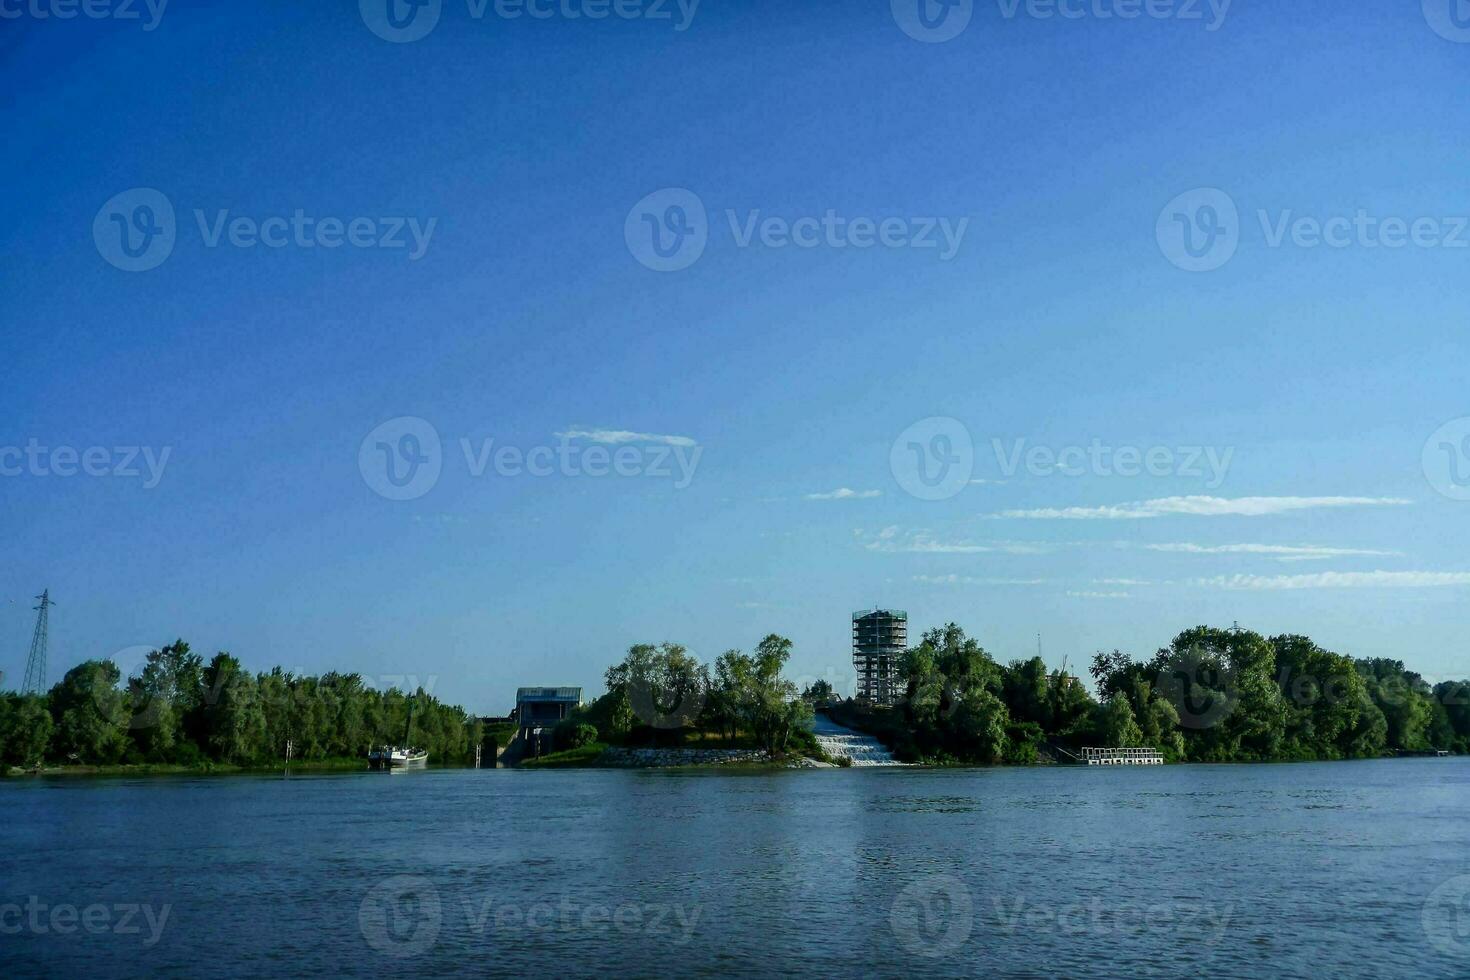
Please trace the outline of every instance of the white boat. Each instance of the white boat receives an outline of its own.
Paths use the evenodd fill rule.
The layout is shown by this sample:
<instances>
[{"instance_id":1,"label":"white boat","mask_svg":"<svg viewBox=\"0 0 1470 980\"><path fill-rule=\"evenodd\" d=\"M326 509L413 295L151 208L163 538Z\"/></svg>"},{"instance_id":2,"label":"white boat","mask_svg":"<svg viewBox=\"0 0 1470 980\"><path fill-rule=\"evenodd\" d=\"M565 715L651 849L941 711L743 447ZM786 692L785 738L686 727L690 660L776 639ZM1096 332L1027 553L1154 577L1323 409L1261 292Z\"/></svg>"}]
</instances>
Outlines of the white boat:
<instances>
[{"instance_id":1,"label":"white boat","mask_svg":"<svg viewBox=\"0 0 1470 980\"><path fill-rule=\"evenodd\" d=\"M422 768L426 766L427 754L426 750L411 747L395 746L383 746L370 751L368 759L371 769Z\"/></svg>"},{"instance_id":2,"label":"white boat","mask_svg":"<svg viewBox=\"0 0 1470 980\"><path fill-rule=\"evenodd\" d=\"M407 744L411 741L414 705L410 700L405 735L405 745L386 745L370 750L368 757L370 768L376 770L394 770L426 767L427 751Z\"/></svg>"}]
</instances>

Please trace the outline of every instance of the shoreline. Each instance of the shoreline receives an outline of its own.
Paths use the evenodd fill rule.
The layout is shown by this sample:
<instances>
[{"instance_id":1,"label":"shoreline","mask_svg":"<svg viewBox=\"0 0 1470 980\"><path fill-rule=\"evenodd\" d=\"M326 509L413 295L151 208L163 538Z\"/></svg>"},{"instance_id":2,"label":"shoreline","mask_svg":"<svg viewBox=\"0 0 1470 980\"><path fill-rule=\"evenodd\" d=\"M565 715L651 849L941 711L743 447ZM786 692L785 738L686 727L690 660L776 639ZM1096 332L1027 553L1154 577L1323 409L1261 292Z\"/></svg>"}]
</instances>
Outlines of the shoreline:
<instances>
[{"instance_id":1,"label":"shoreline","mask_svg":"<svg viewBox=\"0 0 1470 980\"><path fill-rule=\"evenodd\" d=\"M814 770L939 771L1050 770L1151 770L1161 768L1195 767L1270 766L1423 760L1448 761L1465 756L1438 757L1422 755L1334 759L1295 759L1206 762L1173 762L1161 767L1129 766L1092 766L1072 764L1001 764L991 765L912 763L899 766L838 766L805 757L776 760L745 760L718 762L674 762L666 764L634 764L606 761L567 762L495 767L498 771L609 771L736 772L745 773ZM0 773L0 782L30 778L101 778L321 774L371 772L365 760L330 760L314 763L294 763L289 766L266 766L139 764L46 766L39 770L11 768ZM475 769L469 764L432 764L422 771Z\"/></svg>"}]
</instances>

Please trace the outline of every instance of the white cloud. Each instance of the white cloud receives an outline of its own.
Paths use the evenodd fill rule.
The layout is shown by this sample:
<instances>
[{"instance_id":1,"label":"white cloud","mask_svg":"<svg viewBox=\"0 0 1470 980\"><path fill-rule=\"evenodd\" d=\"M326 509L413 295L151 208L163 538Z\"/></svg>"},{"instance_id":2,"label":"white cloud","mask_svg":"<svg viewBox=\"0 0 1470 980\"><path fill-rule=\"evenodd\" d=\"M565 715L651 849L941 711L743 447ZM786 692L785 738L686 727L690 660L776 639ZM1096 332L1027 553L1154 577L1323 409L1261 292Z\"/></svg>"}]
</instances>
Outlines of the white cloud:
<instances>
[{"instance_id":1,"label":"white cloud","mask_svg":"<svg viewBox=\"0 0 1470 980\"><path fill-rule=\"evenodd\" d=\"M1131 598L1130 594L1126 592L1078 591L1070 591L1065 594L1069 597L1089 599L1120 599Z\"/></svg>"},{"instance_id":2,"label":"white cloud","mask_svg":"<svg viewBox=\"0 0 1470 980\"><path fill-rule=\"evenodd\" d=\"M1143 519L1167 516L1264 516L1309 509L1365 506L1407 505L1413 501L1399 498L1379 498L1336 496L1322 497L1254 497L1228 498L1197 495L1160 498L1116 505L1002 511L991 517L1090 520Z\"/></svg>"},{"instance_id":3,"label":"white cloud","mask_svg":"<svg viewBox=\"0 0 1470 980\"><path fill-rule=\"evenodd\" d=\"M830 492L805 494L805 500L837 500L860 499L872 499L882 495L882 490L866 490L858 491L846 487L842 487Z\"/></svg>"},{"instance_id":4,"label":"white cloud","mask_svg":"<svg viewBox=\"0 0 1470 980\"><path fill-rule=\"evenodd\" d=\"M997 553L1020 555L1033 555L1049 553L1052 546L1025 542L994 542L978 543L966 540L950 541L937 540L928 531L915 531L901 536L899 527L891 526L880 530L874 539L867 540L865 546L868 550L889 553L946 554L974 554ZM856 538L867 538L866 532L855 531Z\"/></svg>"},{"instance_id":5,"label":"white cloud","mask_svg":"<svg viewBox=\"0 0 1470 980\"><path fill-rule=\"evenodd\" d=\"M1045 584L1045 580L1037 579L1012 579L963 576L951 574L940 576L917 575L913 577L913 581L921 584L942 585L953 585L957 584L970 585L1001 586L1035 586Z\"/></svg>"},{"instance_id":6,"label":"white cloud","mask_svg":"<svg viewBox=\"0 0 1470 980\"><path fill-rule=\"evenodd\" d=\"M1315 546L1294 546L1254 544L1203 545L1192 543L1162 543L1144 545L1144 549L1161 552L1207 555L1238 554L1261 555L1280 561L1306 561L1358 556L1395 556L1403 553L1391 551Z\"/></svg>"},{"instance_id":7,"label":"white cloud","mask_svg":"<svg viewBox=\"0 0 1470 980\"><path fill-rule=\"evenodd\" d=\"M698 444L696 440L688 436L645 433L623 430L601 429L573 429L555 433L556 437L568 440L583 439L596 443L612 445L631 443L652 443L683 447L692 447Z\"/></svg>"},{"instance_id":8,"label":"white cloud","mask_svg":"<svg viewBox=\"0 0 1470 980\"><path fill-rule=\"evenodd\" d=\"M1145 580L1125 578L1109 578L1105 579L1093 580L1095 585L1109 586L1130 587L1148 586L1153 584L1152 582Z\"/></svg>"},{"instance_id":9,"label":"white cloud","mask_svg":"<svg viewBox=\"0 0 1470 980\"><path fill-rule=\"evenodd\" d=\"M1249 575L1222 576L1200 580L1196 584L1235 590L1292 590L1334 588L1425 588L1470 586L1470 572L1433 572L1419 571L1391 572L1382 570L1371 572L1329 572L1310 574L1269 576Z\"/></svg>"}]
</instances>

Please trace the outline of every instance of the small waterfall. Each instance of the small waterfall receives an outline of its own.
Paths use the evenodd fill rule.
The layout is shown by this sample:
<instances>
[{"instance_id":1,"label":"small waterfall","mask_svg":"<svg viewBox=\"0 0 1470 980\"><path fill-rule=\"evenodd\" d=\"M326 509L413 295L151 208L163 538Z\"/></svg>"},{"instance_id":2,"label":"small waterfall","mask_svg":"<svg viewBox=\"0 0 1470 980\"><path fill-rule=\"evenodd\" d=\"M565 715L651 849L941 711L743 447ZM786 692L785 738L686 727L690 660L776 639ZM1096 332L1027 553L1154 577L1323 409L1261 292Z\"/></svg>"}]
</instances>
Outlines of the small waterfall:
<instances>
[{"instance_id":1,"label":"small waterfall","mask_svg":"<svg viewBox=\"0 0 1470 980\"><path fill-rule=\"evenodd\" d=\"M836 724L824 716L819 715L815 721L813 732L816 740L826 754L832 757L845 757L851 760L853 766L892 766L901 765L883 745L874 738Z\"/></svg>"}]
</instances>

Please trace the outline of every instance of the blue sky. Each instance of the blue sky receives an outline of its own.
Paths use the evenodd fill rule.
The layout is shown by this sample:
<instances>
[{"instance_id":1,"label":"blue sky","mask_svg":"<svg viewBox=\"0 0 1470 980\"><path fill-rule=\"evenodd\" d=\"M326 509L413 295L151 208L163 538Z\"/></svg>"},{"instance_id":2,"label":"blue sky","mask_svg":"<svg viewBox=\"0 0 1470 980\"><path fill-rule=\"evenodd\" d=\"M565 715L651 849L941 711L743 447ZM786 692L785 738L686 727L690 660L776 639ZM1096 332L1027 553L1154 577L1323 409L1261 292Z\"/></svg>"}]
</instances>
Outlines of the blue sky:
<instances>
[{"instance_id":1,"label":"blue sky","mask_svg":"<svg viewBox=\"0 0 1470 980\"><path fill-rule=\"evenodd\" d=\"M1144 655L1198 622L1301 633L1351 655L1394 655L1427 674L1465 676L1470 508L1451 462L1470 472L1467 372L1469 102L1470 45L1415 4L1235 1L1223 15L1117 17L1115 0L1070 7L1076 19L978 2L962 32L940 43L911 37L889 3L701 2L689 16L588 19L586 0L513 19L447 0L426 37L394 44L373 33L357 3L168 4L158 19L37 17L49 0L6 1L0 46L8 134L0 158L5 295L3 431L0 477L0 670L19 681L39 589L54 591L51 680L82 659L115 655L130 670L145 647L183 636L205 655L226 648L252 666L413 677L450 701L502 713L518 684L600 684L602 669L633 641L681 641L706 659L775 631L794 638L793 674L850 685L848 614L875 603L908 609L915 629L958 620L1004 660L1043 649L1053 665L1116 647ZM629 450L625 476L475 466L502 446ZM1156 476L1081 462L1071 475L1006 463L1020 449L1163 449ZM175 214L152 269L128 272L115 227L141 228L139 188L157 191ZM662 272L636 234L692 200L705 249ZM912 427L928 465L950 456L962 483L931 500L903 464ZM1192 272L1169 228L1205 237L1223 193L1225 240ZM381 466L433 456L433 485L400 501ZM781 229L832 214L842 230L789 244ZM357 220L361 244L337 243L319 223ZM57 447L105 449L86 476ZM1342 248L1316 242L1311 224L1334 221ZM420 418L440 445L401 442ZM864 222L898 243L861 247ZM1386 248L1396 219L1419 240ZM299 210L312 232L283 232Z\"/></svg>"}]
</instances>

